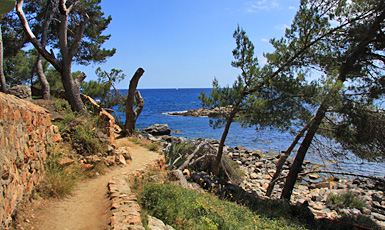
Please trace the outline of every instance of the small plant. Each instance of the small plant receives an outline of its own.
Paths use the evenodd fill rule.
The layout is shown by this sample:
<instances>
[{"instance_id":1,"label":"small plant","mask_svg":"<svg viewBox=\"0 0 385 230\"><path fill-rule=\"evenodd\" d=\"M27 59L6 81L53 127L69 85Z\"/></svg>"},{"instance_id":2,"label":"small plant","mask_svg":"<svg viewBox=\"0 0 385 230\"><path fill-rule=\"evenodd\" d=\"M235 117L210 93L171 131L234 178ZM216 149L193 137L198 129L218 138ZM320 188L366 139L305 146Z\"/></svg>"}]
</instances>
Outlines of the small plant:
<instances>
[{"instance_id":1,"label":"small plant","mask_svg":"<svg viewBox=\"0 0 385 230\"><path fill-rule=\"evenodd\" d=\"M51 153L47 159L45 171L45 175L43 181L38 185L37 191L44 196L51 197L63 197L70 194L73 188L81 178L81 170L79 166L75 163L71 165L67 166L62 165L58 164L59 159L61 158L61 154L53 154Z\"/></svg>"},{"instance_id":2,"label":"small plant","mask_svg":"<svg viewBox=\"0 0 385 230\"><path fill-rule=\"evenodd\" d=\"M340 194L334 195L335 194L330 194L327 199L327 203L332 209L336 209L351 208L351 209L355 208L361 210L365 205L365 201L364 201L360 198L352 193L348 191L348 192Z\"/></svg>"},{"instance_id":3,"label":"small plant","mask_svg":"<svg viewBox=\"0 0 385 230\"><path fill-rule=\"evenodd\" d=\"M195 146L189 143L185 142L182 142L178 144L173 143L168 146L164 152L166 160L166 163L171 166L179 167L183 162L186 158L186 156L194 151Z\"/></svg>"}]
</instances>

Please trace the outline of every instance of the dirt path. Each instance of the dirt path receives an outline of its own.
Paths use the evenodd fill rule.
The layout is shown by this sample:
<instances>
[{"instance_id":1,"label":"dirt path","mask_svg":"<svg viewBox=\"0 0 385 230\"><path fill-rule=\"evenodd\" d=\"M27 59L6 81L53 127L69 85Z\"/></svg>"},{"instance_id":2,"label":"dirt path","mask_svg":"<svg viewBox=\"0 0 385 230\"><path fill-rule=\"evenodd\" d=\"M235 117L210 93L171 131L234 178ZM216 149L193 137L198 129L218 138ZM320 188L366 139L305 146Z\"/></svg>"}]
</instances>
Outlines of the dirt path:
<instances>
[{"instance_id":1,"label":"dirt path","mask_svg":"<svg viewBox=\"0 0 385 230\"><path fill-rule=\"evenodd\" d=\"M123 137L122 139L115 140L118 147L127 146L131 147L132 162L128 165L114 168L104 175L98 176L95 178L87 180L79 184L75 189L73 195L62 200L43 200L36 202L33 206L31 211L28 216L31 216L25 222L20 229L56 230L102 230L109 229L109 225L111 215L110 210L110 201L107 195L107 183L113 177L121 174L134 172L138 169L142 168L147 164L154 162L159 157L158 153L152 152L142 147L133 144Z\"/></svg>"}]
</instances>

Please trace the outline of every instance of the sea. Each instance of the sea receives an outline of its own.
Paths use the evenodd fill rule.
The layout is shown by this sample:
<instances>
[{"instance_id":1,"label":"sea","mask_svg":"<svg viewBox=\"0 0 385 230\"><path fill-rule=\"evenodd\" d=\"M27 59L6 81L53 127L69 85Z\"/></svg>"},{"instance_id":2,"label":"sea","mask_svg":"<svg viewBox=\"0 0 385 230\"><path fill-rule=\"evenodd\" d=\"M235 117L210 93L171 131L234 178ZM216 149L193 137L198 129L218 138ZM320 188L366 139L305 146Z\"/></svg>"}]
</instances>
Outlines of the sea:
<instances>
[{"instance_id":1,"label":"sea","mask_svg":"<svg viewBox=\"0 0 385 230\"><path fill-rule=\"evenodd\" d=\"M209 88L174 88L172 89L138 89L144 99L145 103L143 110L137 120L136 129L143 129L154 124L167 124L173 132L171 135L191 139L197 138L214 139L220 139L224 128L213 129L210 125L210 118L206 117L195 117L175 116L167 115L168 112L180 112L203 107L197 96L203 91L207 94L212 90ZM287 149L294 139L294 135L288 132L281 132L274 128L262 130L257 130L253 127L245 128L234 122L231 126L225 145L232 147L241 146L248 149L256 149L261 150L267 154L278 153ZM370 176L374 176L384 178L385 174L385 163L368 162L360 159L351 154L343 158L336 161L329 156L324 154L322 155L314 149L308 152L306 159L313 163L319 164L325 167L325 170L336 171L340 171ZM122 112L116 112L121 121L125 122L125 114ZM294 151L290 157L295 157L296 151ZM121 89L122 94L128 91Z\"/></svg>"}]
</instances>

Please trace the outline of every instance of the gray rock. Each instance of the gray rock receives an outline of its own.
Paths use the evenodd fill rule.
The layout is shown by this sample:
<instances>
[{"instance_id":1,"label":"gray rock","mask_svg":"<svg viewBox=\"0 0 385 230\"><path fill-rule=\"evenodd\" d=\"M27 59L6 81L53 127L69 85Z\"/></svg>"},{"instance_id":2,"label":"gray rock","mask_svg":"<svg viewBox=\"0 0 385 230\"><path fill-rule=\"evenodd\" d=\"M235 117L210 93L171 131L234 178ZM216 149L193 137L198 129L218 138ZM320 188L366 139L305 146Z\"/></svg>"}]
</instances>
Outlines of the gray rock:
<instances>
[{"instance_id":1,"label":"gray rock","mask_svg":"<svg viewBox=\"0 0 385 230\"><path fill-rule=\"evenodd\" d=\"M166 135L170 135L171 131L171 130L167 124L156 124L154 125L153 125L142 130L145 131L145 132L155 136Z\"/></svg>"},{"instance_id":2,"label":"gray rock","mask_svg":"<svg viewBox=\"0 0 385 230\"><path fill-rule=\"evenodd\" d=\"M160 220L154 217L150 216L148 216L148 229L153 230L173 230L175 229L171 226L165 224Z\"/></svg>"}]
</instances>

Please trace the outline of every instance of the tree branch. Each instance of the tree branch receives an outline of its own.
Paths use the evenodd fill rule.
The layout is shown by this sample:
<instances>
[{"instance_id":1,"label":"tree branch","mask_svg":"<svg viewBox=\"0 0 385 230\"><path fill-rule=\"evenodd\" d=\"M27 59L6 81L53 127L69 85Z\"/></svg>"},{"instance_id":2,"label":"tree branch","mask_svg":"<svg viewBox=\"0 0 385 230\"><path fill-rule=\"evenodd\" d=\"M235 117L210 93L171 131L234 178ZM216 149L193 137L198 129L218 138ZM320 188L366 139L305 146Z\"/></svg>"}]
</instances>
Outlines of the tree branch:
<instances>
[{"instance_id":1,"label":"tree branch","mask_svg":"<svg viewBox=\"0 0 385 230\"><path fill-rule=\"evenodd\" d=\"M45 58L54 66L56 70L61 71L62 67L60 63L55 57L53 53L52 54L47 51L41 44L33 33L29 25L25 15L22 7L23 5L23 0L18 0L17 3L16 8L16 12L21 22L23 28L32 44L44 58Z\"/></svg>"},{"instance_id":2,"label":"tree branch","mask_svg":"<svg viewBox=\"0 0 385 230\"><path fill-rule=\"evenodd\" d=\"M72 60L73 57L76 53L81 43L81 42L85 29L86 26L89 21L90 18L89 17L86 13L79 27L77 29L75 36L74 42L71 48L70 47L69 56Z\"/></svg>"}]
</instances>

